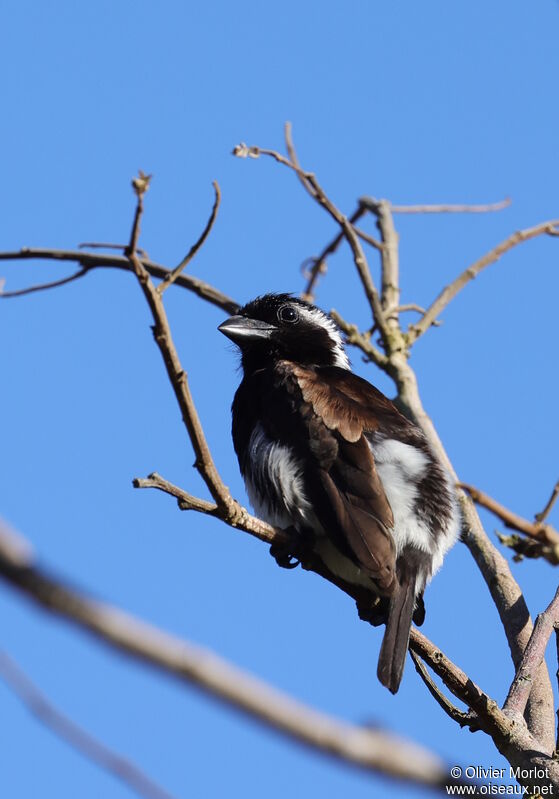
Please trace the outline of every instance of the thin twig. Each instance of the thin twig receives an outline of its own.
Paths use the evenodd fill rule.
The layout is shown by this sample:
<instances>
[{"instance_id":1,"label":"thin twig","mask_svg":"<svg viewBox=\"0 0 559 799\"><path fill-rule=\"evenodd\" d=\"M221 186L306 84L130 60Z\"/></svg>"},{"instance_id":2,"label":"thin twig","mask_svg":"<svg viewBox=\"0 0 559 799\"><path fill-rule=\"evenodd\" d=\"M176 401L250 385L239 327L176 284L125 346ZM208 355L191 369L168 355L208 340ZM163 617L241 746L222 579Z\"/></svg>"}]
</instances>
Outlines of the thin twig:
<instances>
[{"instance_id":1,"label":"thin twig","mask_svg":"<svg viewBox=\"0 0 559 799\"><path fill-rule=\"evenodd\" d=\"M127 256L83 252L78 250L67 250L36 248L23 248L17 251L10 251L0 252L0 260L50 260L79 263L87 271L97 268L115 268L133 272L134 268ZM191 275L181 274L174 283L184 288L206 301L230 314L238 311L240 304L210 284ZM170 270L162 265L144 258L140 258L140 263L149 273L153 277L164 279L169 275ZM0 294L0 298L7 298L8 294ZM40 287L30 287L40 291Z\"/></svg>"},{"instance_id":2,"label":"thin twig","mask_svg":"<svg viewBox=\"0 0 559 799\"><path fill-rule=\"evenodd\" d=\"M357 225L353 225L354 230L358 237L382 253L384 244L377 239L356 226Z\"/></svg>"},{"instance_id":3,"label":"thin twig","mask_svg":"<svg viewBox=\"0 0 559 799\"><path fill-rule=\"evenodd\" d=\"M360 200L376 217L378 229L380 233L382 242L381 259L381 299L383 308L389 316L388 322L393 332L397 337L401 337L397 310L400 300L399 269L399 240L393 220L391 203L386 200L377 200L373 198L365 197Z\"/></svg>"},{"instance_id":4,"label":"thin twig","mask_svg":"<svg viewBox=\"0 0 559 799\"><path fill-rule=\"evenodd\" d=\"M292 137L292 125L290 121L287 121L284 126L284 136L287 150L290 161L295 165L299 171L297 174L301 183L307 192L309 192L312 196L316 198L316 192L303 175Z\"/></svg>"},{"instance_id":5,"label":"thin twig","mask_svg":"<svg viewBox=\"0 0 559 799\"><path fill-rule=\"evenodd\" d=\"M414 652L426 662L441 679L446 686L454 695L475 712L479 720L480 727L490 734L496 743L500 742L510 734L511 723L498 706L497 702L488 695L478 686L457 666L453 663L430 641L413 626L410 635L410 650Z\"/></svg>"},{"instance_id":6,"label":"thin twig","mask_svg":"<svg viewBox=\"0 0 559 799\"><path fill-rule=\"evenodd\" d=\"M387 356L379 350L371 343L370 338L365 334L360 332L356 325L348 322L333 308L330 312L330 316L336 323L345 336L346 343L359 348L363 352L367 359L374 363L381 368L385 368L388 362Z\"/></svg>"},{"instance_id":7,"label":"thin twig","mask_svg":"<svg viewBox=\"0 0 559 799\"><path fill-rule=\"evenodd\" d=\"M496 262L506 253L520 244L541 235L551 233L559 224L559 219L554 219L540 224L533 227L518 231L510 236L461 273L453 282L444 288L420 320L409 327L407 337L410 345L424 333L458 293L484 269Z\"/></svg>"},{"instance_id":8,"label":"thin twig","mask_svg":"<svg viewBox=\"0 0 559 799\"><path fill-rule=\"evenodd\" d=\"M475 725L477 721L476 715L470 711L466 712L461 710L452 703L440 690L429 674L423 663L417 654L412 650L409 651L416 670L420 677L435 700L450 718L462 727Z\"/></svg>"},{"instance_id":9,"label":"thin twig","mask_svg":"<svg viewBox=\"0 0 559 799\"><path fill-rule=\"evenodd\" d=\"M89 248L94 249L108 249L119 250L123 252L128 248L129 244L124 244L101 242L83 242L78 244L79 249ZM145 249L139 247L135 250L139 256L144 259L148 259L148 255Z\"/></svg>"},{"instance_id":10,"label":"thin twig","mask_svg":"<svg viewBox=\"0 0 559 799\"><path fill-rule=\"evenodd\" d=\"M143 208L143 195L147 187L134 186L137 197L137 203L127 255L134 270L153 317L153 335L162 355L168 375L182 414L183 421L196 456L195 466L202 477L216 502L227 518L234 519L238 511L238 505L232 498L227 487L223 484L212 458L190 390L186 373L181 364L173 339L162 297L155 287L148 272L136 254L136 248Z\"/></svg>"},{"instance_id":11,"label":"thin twig","mask_svg":"<svg viewBox=\"0 0 559 799\"><path fill-rule=\"evenodd\" d=\"M342 721L306 706L255 677L224 661L212 652L171 635L115 607L91 599L41 570L32 559L21 554L13 558L11 543L5 544L4 531L0 525L0 577L44 609L77 625L113 648L198 688L280 733L347 764L400 779L440 788L451 782L445 764L436 756L422 747L386 732L361 727Z\"/></svg>"},{"instance_id":12,"label":"thin twig","mask_svg":"<svg viewBox=\"0 0 559 799\"><path fill-rule=\"evenodd\" d=\"M549 499L544 508L541 512L535 514L535 521L539 523L543 523L549 514L553 507L559 495L559 482L558 480L553 488Z\"/></svg>"},{"instance_id":13,"label":"thin twig","mask_svg":"<svg viewBox=\"0 0 559 799\"><path fill-rule=\"evenodd\" d=\"M538 541L543 542L559 549L559 533L551 525L540 522L533 522L515 513L482 491L469 484L460 482L457 486L468 493L477 504L488 510L498 517L507 528L516 530Z\"/></svg>"},{"instance_id":14,"label":"thin twig","mask_svg":"<svg viewBox=\"0 0 559 799\"><path fill-rule=\"evenodd\" d=\"M215 196L213 207L207 223L202 233L197 241L192 246L187 254L165 279L158 285L157 290L161 296L170 285L172 285L187 265L188 265L205 242L211 231L216 219L221 199L221 192L217 181L213 181L213 185Z\"/></svg>"},{"instance_id":15,"label":"thin twig","mask_svg":"<svg viewBox=\"0 0 559 799\"><path fill-rule=\"evenodd\" d=\"M400 305L393 309L391 313L396 313L398 314L406 312L416 312L422 314L426 312L425 308L415 303L405 303L407 304ZM439 320L435 320L432 324L433 326L438 327L442 325L442 322Z\"/></svg>"},{"instance_id":16,"label":"thin twig","mask_svg":"<svg viewBox=\"0 0 559 799\"><path fill-rule=\"evenodd\" d=\"M256 158L267 155L296 173L309 193L330 215L340 226L352 250L354 262L361 280L364 291L385 346L389 348L390 336L390 331L378 293L373 281L366 258L358 237L352 225L346 216L341 213L328 197L318 182L314 174L303 170L297 163L290 160L276 151L255 146L251 146L241 143L234 148L233 155L243 158Z\"/></svg>"},{"instance_id":17,"label":"thin twig","mask_svg":"<svg viewBox=\"0 0 559 799\"><path fill-rule=\"evenodd\" d=\"M546 648L553 629L559 627L559 587L553 599L545 611L539 614L521 662L510 688L502 710L512 718L517 719L522 718L532 687L535 676L544 657Z\"/></svg>"},{"instance_id":18,"label":"thin twig","mask_svg":"<svg viewBox=\"0 0 559 799\"><path fill-rule=\"evenodd\" d=\"M310 270L308 280L306 286L301 294L302 298L310 302L314 301L316 285L320 276L326 271L326 260L328 256L334 254L344 239L344 234L341 230L322 251L319 256L310 259L313 264ZM366 213L366 209L359 204L357 208L349 218L349 222L353 224L361 218Z\"/></svg>"},{"instance_id":19,"label":"thin twig","mask_svg":"<svg viewBox=\"0 0 559 799\"><path fill-rule=\"evenodd\" d=\"M307 179L302 177L302 171L294 144L292 134L292 126L290 122L286 122L284 128L286 147L290 161L299 171L298 176L303 186L313 198L317 200L322 204L318 190ZM355 212L349 219L357 236L377 250L382 251L382 243L366 232L358 228L354 223L365 213L366 209L360 204ZM332 253L336 250L344 236L343 230L315 261L316 271L315 278L324 273L324 261L327 255ZM311 301L311 293L314 283L314 279L308 288L302 293L302 297Z\"/></svg>"},{"instance_id":20,"label":"thin twig","mask_svg":"<svg viewBox=\"0 0 559 799\"><path fill-rule=\"evenodd\" d=\"M430 204L408 205L391 205L392 213L411 214L438 213L484 213L500 211L510 206L512 201L510 197L504 198L504 200L488 204Z\"/></svg>"},{"instance_id":21,"label":"thin twig","mask_svg":"<svg viewBox=\"0 0 559 799\"><path fill-rule=\"evenodd\" d=\"M425 313L426 309L420 305L416 303L408 303L397 306L396 310L400 313L412 311L419 313Z\"/></svg>"},{"instance_id":22,"label":"thin twig","mask_svg":"<svg viewBox=\"0 0 559 799\"><path fill-rule=\"evenodd\" d=\"M36 686L10 656L0 650L0 676L28 709L37 718L56 735L64 740L71 746L103 769L111 773L138 794L148 799L173 799L171 794L158 785L137 766L128 759L116 753L105 744L93 736L56 708L45 695Z\"/></svg>"},{"instance_id":23,"label":"thin twig","mask_svg":"<svg viewBox=\"0 0 559 799\"><path fill-rule=\"evenodd\" d=\"M0 290L0 297L9 298L24 296L32 293L59 287L74 281L84 276L89 271L89 267L83 267L71 275L61 279L47 283L37 284L21 289L7 292Z\"/></svg>"},{"instance_id":24,"label":"thin twig","mask_svg":"<svg viewBox=\"0 0 559 799\"><path fill-rule=\"evenodd\" d=\"M154 471L146 478L135 478L133 482L134 488L154 488L175 497L181 510L192 510L217 517L234 527L247 533L266 543L285 545L291 543L292 537L286 531L275 528L263 521L252 515L244 508L237 504L236 515L234 522L228 520L227 514L216 504L197 497L168 481Z\"/></svg>"},{"instance_id":25,"label":"thin twig","mask_svg":"<svg viewBox=\"0 0 559 799\"><path fill-rule=\"evenodd\" d=\"M131 180L132 186L137 198L137 202L129 243L125 251L125 255L137 257L138 242L140 231L140 224L143 211L143 198L149 187L152 176L146 174L140 169L137 176Z\"/></svg>"}]
</instances>

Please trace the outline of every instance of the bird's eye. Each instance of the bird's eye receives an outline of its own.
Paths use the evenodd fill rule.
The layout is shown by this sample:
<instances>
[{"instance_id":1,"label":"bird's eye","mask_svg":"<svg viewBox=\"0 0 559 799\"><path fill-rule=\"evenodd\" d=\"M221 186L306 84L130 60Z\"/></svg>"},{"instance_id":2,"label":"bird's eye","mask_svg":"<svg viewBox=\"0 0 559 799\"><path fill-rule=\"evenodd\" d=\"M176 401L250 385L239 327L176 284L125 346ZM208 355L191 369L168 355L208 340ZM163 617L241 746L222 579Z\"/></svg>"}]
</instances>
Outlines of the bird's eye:
<instances>
[{"instance_id":1,"label":"bird's eye","mask_svg":"<svg viewBox=\"0 0 559 799\"><path fill-rule=\"evenodd\" d=\"M299 317L298 311L291 305L282 305L278 310L278 319L283 322L294 323L298 321Z\"/></svg>"}]
</instances>

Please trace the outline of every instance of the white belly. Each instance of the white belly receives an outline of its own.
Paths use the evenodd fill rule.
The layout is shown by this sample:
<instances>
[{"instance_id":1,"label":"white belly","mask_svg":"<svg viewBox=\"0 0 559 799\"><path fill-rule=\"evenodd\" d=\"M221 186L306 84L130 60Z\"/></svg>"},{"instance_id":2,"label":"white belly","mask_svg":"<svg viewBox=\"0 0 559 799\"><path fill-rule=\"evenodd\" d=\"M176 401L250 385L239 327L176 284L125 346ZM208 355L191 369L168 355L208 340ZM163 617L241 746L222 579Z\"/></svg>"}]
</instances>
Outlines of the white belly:
<instances>
[{"instance_id":1,"label":"white belly","mask_svg":"<svg viewBox=\"0 0 559 799\"><path fill-rule=\"evenodd\" d=\"M401 554L406 547L412 547L431 556L431 570L424 578L427 583L441 566L446 552L456 541L459 530L459 515L454 500L451 520L444 531L434 536L427 523L418 517L416 506L419 494L419 484L425 475L430 463L428 456L416 448L394 439L383 439L372 442L371 447L379 475L394 516L394 527L393 534L396 546L397 555ZM450 497L455 496L448 477L443 471L443 477L446 481Z\"/></svg>"},{"instance_id":2,"label":"white belly","mask_svg":"<svg viewBox=\"0 0 559 799\"><path fill-rule=\"evenodd\" d=\"M306 499L303 489L303 472L302 467L289 448L269 439L260 425L256 425L249 442L249 461L252 466L251 473L244 474L245 484L250 501L257 515L272 525L283 528L300 525L314 529L317 523L310 502ZM259 486L271 485L272 491L264 492Z\"/></svg>"}]
</instances>

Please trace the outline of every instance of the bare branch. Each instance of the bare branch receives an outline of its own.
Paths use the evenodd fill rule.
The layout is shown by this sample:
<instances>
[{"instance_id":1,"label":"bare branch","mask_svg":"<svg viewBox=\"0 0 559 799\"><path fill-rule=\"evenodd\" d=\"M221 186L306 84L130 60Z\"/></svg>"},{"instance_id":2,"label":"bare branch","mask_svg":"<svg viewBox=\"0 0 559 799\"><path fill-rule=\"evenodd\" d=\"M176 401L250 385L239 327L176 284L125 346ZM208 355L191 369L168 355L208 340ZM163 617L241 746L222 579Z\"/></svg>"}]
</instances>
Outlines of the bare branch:
<instances>
[{"instance_id":1,"label":"bare branch","mask_svg":"<svg viewBox=\"0 0 559 799\"><path fill-rule=\"evenodd\" d=\"M472 500L462 493L458 493L463 519L463 540L468 547L486 583L499 615L507 640L515 670L519 664L533 628L532 620L523 594L511 571L509 563L492 543L484 530ZM526 711L526 720L530 731L540 742L545 751L552 752L554 744L553 694L546 664L541 664Z\"/></svg>"},{"instance_id":2,"label":"bare branch","mask_svg":"<svg viewBox=\"0 0 559 799\"><path fill-rule=\"evenodd\" d=\"M392 212L404 214L445 213L484 213L500 211L510 206L512 201L510 197L504 198L504 200L488 204L430 204L408 205L391 205Z\"/></svg>"},{"instance_id":3,"label":"bare branch","mask_svg":"<svg viewBox=\"0 0 559 799\"><path fill-rule=\"evenodd\" d=\"M543 523L549 514L553 507L559 495L559 479L553 488L549 499L544 508L541 512L535 514L535 519L539 524Z\"/></svg>"},{"instance_id":4,"label":"bare branch","mask_svg":"<svg viewBox=\"0 0 559 799\"><path fill-rule=\"evenodd\" d=\"M496 701L479 688L460 668L453 663L430 641L417 628L412 628L410 636L410 649L426 661L453 694L475 712L479 720L479 726L492 736L497 745L511 734L511 724L509 720L498 706Z\"/></svg>"},{"instance_id":5,"label":"bare branch","mask_svg":"<svg viewBox=\"0 0 559 799\"><path fill-rule=\"evenodd\" d=\"M364 291L385 346L389 349L390 343L390 331L378 293L373 281L365 255L353 226L346 216L342 214L332 202L321 187L313 173L305 171L298 165L276 151L255 146L251 146L241 143L234 148L233 153L236 157L247 158L257 158L263 155L271 157L279 163L293 170L298 176L309 193L330 215L340 226L352 250L354 262L361 280Z\"/></svg>"},{"instance_id":6,"label":"bare branch","mask_svg":"<svg viewBox=\"0 0 559 799\"><path fill-rule=\"evenodd\" d=\"M479 729L477 717L472 711L465 712L456 707L439 689L430 676L426 668L417 654L412 650L409 651L416 670L420 677L435 700L450 718L462 727L467 726Z\"/></svg>"},{"instance_id":7,"label":"bare branch","mask_svg":"<svg viewBox=\"0 0 559 799\"><path fill-rule=\"evenodd\" d=\"M394 332L399 332L398 316L397 309L399 305L400 290L399 283L399 265L398 236L394 224L390 202L386 200L379 200L369 197L362 197L359 202L376 216L378 229L381 235L382 246L381 253L381 264L382 284L381 295L383 308L389 317L388 322Z\"/></svg>"},{"instance_id":8,"label":"bare branch","mask_svg":"<svg viewBox=\"0 0 559 799\"><path fill-rule=\"evenodd\" d=\"M116 268L128 271L134 271L128 257L124 256L84 252L77 250L66 250L35 248L23 248L17 251L0 252L0 260L50 260L79 263L87 271L97 268ZM181 274L174 283L190 291L202 299L220 308L228 313L234 313L239 310L240 304L208 283L190 275ZM169 274L170 270L158 263L141 258L140 263L152 277L165 279ZM0 293L0 299L9 295Z\"/></svg>"},{"instance_id":9,"label":"bare branch","mask_svg":"<svg viewBox=\"0 0 559 799\"><path fill-rule=\"evenodd\" d=\"M316 200L316 192L303 175L293 140L292 131L292 125L290 121L287 121L284 126L284 135L286 147L289 159L294 166L299 170L298 175L299 179L305 190L311 194Z\"/></svg>"},{"instance_id":10,"label":"bare branch","mask_svg":"<svg viewBox=\"0 0 559 799\"><path fill-rule=\"evenodd\" d=\"M482 491L466 483L458 483L458 486L468 493L472 498L474 502L488 510L498 517L507 528L517 530L535 541L546 545L545 548L539 548L534 551L527 550L522 553L532 557L542 556L555 565L559 563L559 533L551 525L540 522L531 522L510 510ZM514 549L514 542L511 542Z\"/></svg>"},{"instance_id":11,"label":"bare branch","mask_svg":"<svg viewBox=\"0 0 559 799\"><path fill-rule=\"evenodd\" d=\"M89 270L88 268L82 268L69 276L55 281L35 285L22 289L6 292L0 289L0 297L7 298L11 298L28 295L29 294L62 286L80 278L87 274Z\"/></svg>"},{"instance_id":12,"label":"bare branch","mask_svg":"<svg viewBox=\"0 0 559 799\"><path fill-rule=\"evenodd\" d=\"M553 629L559 628L559 587L554 598L544 612L538 615L534 628L513 682L511 686L503 708L504 712L514 719L522 718L532 687L535 676L543 660L546 648Z\"/></svg>"},{"instance_id":13,"label":"bare branch","mask_svg":"<svg viewBox=\"0 0 559 799\"><path fill-rule=\"evenodd\" d=\"M44 609L73 623L120 652L151 665L183 682L191 684L282 734L345 763L400 779L439 788L452 782L444 763L429 751L394 735L344 722L308 707L226 662L213 653L173 636L114 607L88 598L83 594L48 575L36 566L32 559L21 551L14 558L12 536L6 541L4 528L0 525L0 577Z\"/></svg>"},{"instance_id":14,"label":"bare branch","mask_svg":"<svg viewBox=\"0 0 559 799\"><path fill-rule=\"evenodd\" d=\"M526 725L522 715L513 718L498 707L497 703L480 689L470 678L455 665L416 629L412 627L410 639L410 648L426 661L454 695L466 704L476 715L476 726L489 734L499 750L508 760L511 765L526 770L526 775L518 775L519 782L537 795L540 793L535 777L536 773L545 774L546 778L554 787L559 786L559 764L552 758L553 746L548 750L547 742L535 736Z\"/></svg>"},{"instance_id":15,"label":"bare branch","mask_svg":"<svg viewBox=\"0 0 559 799\"><path fill-rule=\"evenodd\" d=\"M313 264L310 270L309 277L305 288L301 294L302 298L310 302L314 301L316 285L320 276L326 272L326 260L328 256L335 253L344 238L344 234L342 230L323 250L320 255L309 260ZM353 224L361 218L367 210L360 205L357 208L349 218L349 222Z\"/></svg>"},{"instance_id":16,"label":"bare branch","mask_svg":"<svg viewBox=\"0 0 559 799\"><path fill-rule=\"evenodd\" d=\"M354 225L353 226L354 230L357 236L377 250L382 252L384 247L383 243L361 229Z\"/></svg>"},{"instance_id":17,"label":"bare branch","mask_svg":"<svg viewBox=\"0 0 559 799\"><path fill-rule=\"evenodd\" d=\"M178 501L178 507L182 510L194 510L201 513L209 515L218 515L218 506L214 503L194 496L172 483L168 481L156 472L152 472L147 478L136 478L132 481L134 488L154 488L175 497Z\"/></svg>"},{"instance_id":18,"label":"bare branch","mask_svg":"<svg viewBox=\"0 0 559 799\"><path fill-rule=\"evenodd\" d=\"M183 421L196 456L195 466L204 480L214 499L227 518L235 519L239 506L232 498L227 488L223 483L213 461L189 387L186 373L182 367L172 336L161 294L156 289L147 270L135 253L143 207L143 190L136 189L137 197L137 204L129 247L127 254L152 314L154 322L153 332L155 341L159 348L165 364L166 370L182 414Z\"/></svg>"},{"instance_id":19,"label":"bare branch","mask_svg":"<svg viewBox=\"0 0 559 799\"><path fill-rule=\"evenodd\" d=\"M77 245L79 249L106 249L119 250L123 252L129 247L129 243L125 244L102 242L83 242ZM147 251L141 247L137 247L136 252L140 257L147 260L148 256Z\"/></svg>"},{"instance_id":20,"label":"bare branch","mask_svg":"<svg viewBox=\"0 0 559 799\"><path fill-rule=\"evenodd\" d=\"M385 368L388 362L387 356L385 355L372 344L369 336L359 331L356 325L350 323L343 319L335 309L331 309L330 315L345 335L346 343L359 348L365 354L366 358L382 368Z\"/></svg>"},{"instance_id":21,"label":"bare branch","mask_svg":"<svg viewBox=\"0 0 559 799\"><path fill-rule=\"evenodd\" d=\"M406 303L408 304L403 304L399 306L395 309L400 313L412 311L423 314L426 310L425 308L416 303Z\"/></svg>"},{"instance_id":22,"label":"bare branch","mask_svg":"<svg viewBox=\"0 0 559 799\"><path fill-rule=\"evenodd\" d=\"M150 182L152 176L146 174L140 169L137 177L133 178L131 182L134 191L137 197L137 204L131 232L129 244L125 251L125 255L130 255L137 256L137 251L141 219L143 212L143 197L149 188Z\"/></svg>"},{"instance_id":23,"label":"bare branch","mask_svg":"<svg viewBox=\"0 0 559 799\"><path fill-rule=\"evenodd\" d=\"M411 311L423 314L426 312L426 309L419 305L415 303L408 303L398 306L393 309L392 313L397 313L397 314ZM433 326L438 327L442 325L442 322L439 320L435 320L432 324Z\"/></svg>"},{"instance_id":24,"label":"bare branch","mask_svg":"<svg viewBox=\"0 0 559 799\"><path fill-rule=\"evenodd\" d=\"M127 785L133 791L147 799L173 799L172 795L152 781L142 770L129 760L114 752L102 742L95 738L56 708L34 684L10 656L0 650L0 676L28 709L36 717L56 735L61 738L86 757Z\"/></svg>"},{"instance_id":25,"label":"bare branch","mask_svg":"<svg viewBox=\"0 0 559 799\"><path fill-rule=\"evenodd\" d=\"M544 234L552 233L559 224L559 218L514 233L461 273L452 283L445 287L423 316L417 323L410 325L408 332L408 340L410 345L423 334L457 294L484 269L497 261L507 252L522 243Z\"/></svg>"},{"instance_id":26,"label":"bare branch","mask_svg":"<svg viewBox=\"0 0 559 799\"><path fill-rule=\"evenodd\" d=\"M221 198L221 193L217 181L213 181L215 196L213 207L207 223L201 235L186 255L170 274L158 285L157 290L161 295L171 285L175 282L177 278L203 245L210 233L216 220Z\"/></svg>"},{"instance_id":27,"label":"bare branch","mask_svg":"<svg viewBox=\"0 0 559 799\"><path fill-rule=\"evenodd\" d=\"M220 519L229 525L245 532L268 544L284 545L291 544L292 538L286 531L271 526L251 514L243 507L236 503L235 518L230 519L227 511L223 511L218 505L196 497L166 480L155 472L144 478L135 478L133 482L134 488L155 488L176 498L178 502L178 507L182 510L194 510Z\"/></svg>"}]
</instances>

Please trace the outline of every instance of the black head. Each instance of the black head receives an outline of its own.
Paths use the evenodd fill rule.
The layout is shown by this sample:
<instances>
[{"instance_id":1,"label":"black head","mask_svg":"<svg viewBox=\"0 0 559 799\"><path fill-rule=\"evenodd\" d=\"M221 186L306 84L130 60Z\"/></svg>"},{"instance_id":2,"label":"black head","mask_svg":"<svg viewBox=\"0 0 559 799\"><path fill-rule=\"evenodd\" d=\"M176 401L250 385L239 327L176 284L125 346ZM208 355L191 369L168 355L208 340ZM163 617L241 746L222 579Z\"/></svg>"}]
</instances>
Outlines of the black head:
<instances>
[{"instance_id":1,"label":"black head","mask_svg":"<svg viewBox=\"0 0 559 799\"><path fill-rule=\"evenodd\" d=\"M257 298L240 309L238 313L221 324L218 329L238 345L242 352L243 366L246 372L269 365L276 360L287 359L304 365L337 366L348 368L349 364L338 328L330 317L315 306L289 294L268 294Z\"/></svg>"}]
</instances>

